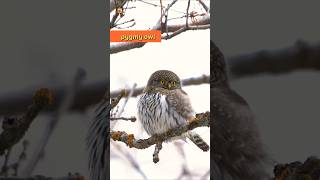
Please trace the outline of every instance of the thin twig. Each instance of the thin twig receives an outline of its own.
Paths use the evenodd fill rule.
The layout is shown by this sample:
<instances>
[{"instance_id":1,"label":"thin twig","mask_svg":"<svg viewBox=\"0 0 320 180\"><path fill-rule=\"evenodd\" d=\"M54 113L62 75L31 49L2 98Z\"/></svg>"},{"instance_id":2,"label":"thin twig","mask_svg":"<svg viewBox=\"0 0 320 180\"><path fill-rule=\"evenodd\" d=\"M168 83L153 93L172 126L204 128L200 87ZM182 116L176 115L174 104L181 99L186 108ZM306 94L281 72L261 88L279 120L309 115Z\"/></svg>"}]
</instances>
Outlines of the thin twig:
<instances>
[{"instance_id":1,"label":"thin twig","mask_svg":"<svg viewBox=\"0 0 320 180\"><path fill-rule=\"evenodd\" d=\"M129 93L124 93L121 95L123 96L118 96L118 98L120 97L119 102L121 98L125 96L126 98L124 102L118 112L115 117L111 117L114 118L119 118L122 114L123 113L126 106L129 100L132 96L135 89L137 85L136 82L130 90ZM117 121L116 121L110 125L110 129L112 130L115 126L117 123ZM122 91L126 92L128 91L124 90ZM114 105L113 108L115 107Z\"/></svg>"},{"instance_id":2,"label":"thin twig","mask_svg":"<svg viewBox=\"0 0 320 180\"><path fill-rule=\"evenodd\" d=\"M207 171L200 179L201 180L207 180L210 174L210 169L208 170Z\"/></svg>"},{"instance_id":3,"label":"thin twig","mask_svg":"<svg viewBox=\"0 0 320 180\"><path fill-rule=\"evenodd\" d=\"M182 33L183 32L190 30L198 30L209 29L210 27L210 25L203 25L199 26L188 26L182 27L178 30L169 35L162 36L161 38L167 40L172 38Z\"/></svg>"},{"instance_id":4,"label":"thin twig","mask_svg":"<svg viewBox=\"0 0 320 180\"><path fill-rule=\"evenodd\" d=\"M7 151L5 155L5 159L2 167L1 170L0 174L6 176L8 175L8 168L9 170L8 166L8 162L10 157L11 149L10 147L8 150L7 148Z\"/></svg>"},{"instance_id":5,"label":"thin twig","mask_svg":"<svg viewBox=\"0 0 320 180\"><path fill-rule=\"evenodd\" d=\"M144 172L142 170L139 164L132 156L127 150L122 149L120 145L115 143L116 142L111 142L116 148L120 154L121 154L125 157L124 159L128 161L129 161L130 165L142 176L144 180L147 180L148 179Z\"/></svg>"},{"instance_id":6,"label":"thin twig","mask_svg":"<svg viewBox=\"0 0 320 180\"><path fill-rule=\"evenodd\" d=\"M130 90L128 94L128 96L126 96L125 100L120 109L119 110L118 115L117 113L117 117L120 117L124 111L125 108L130 98L132 97L133 93L134 92L137 85L135 82L134 84Z\"/></svg>"},{"instance_id":7,"label":"thin twig","mask_svg":"<svg viewBox=\"0 0 320 180\"><path fill-rule=\"evenodd\" d=\"M201 5L205 10L207 12L209 12L210 8L201 0L198 0Z\"/></svg>"},{"instance_id":8,"label":"thin twig","mask_svg":"<svg viewBox=\"0 0 320 180\"><path fill-rule=\"evenodd\" d=\"M186 12L186 16L187 14L186 19L186 24L185 25L186 29L188 29L189 23L188 24L189 15L190 1L191 0L188 0L188 2Z\"/></svg>"},{"instance_id":9,"label":"thin twig","mask_svg":"<svg viewBox=\"0 0 320 180\"><path fill-rule=\"evenodd\" d=\"M17 161L17 162L14 163L9 166L10 168L14 170L13 176L17 176L18 175L18 171L21 164L25 159L26 161L26 156L27 156L26 154L29 143L27 140L24 140L22 144L23 144L23 148L21 152Z\"/></svg>"},{"instance_id":10,"label":"thin twig","mask_svg":"<svg viewBox=\"0 0 320 180\"><path fill-rule=\"evenodd\" d=\"M162 142L160 142L156 144L155 147L154 153L153 156L153 162L155 163L159 162L159 155L160 151L162 148Z\"/></svg>"},{"instance_id":11,"label":"thin twig","mask_svg":"<svg viewBox=\"0 0 320 180\"><path fill-rule=\"evenodd\" d=\"M110 119L111 121L118 120L122 120L134 122L136 121L136 117L132 117L128 118L124 117L111 117Z\"/></svg>"}]
</instances>

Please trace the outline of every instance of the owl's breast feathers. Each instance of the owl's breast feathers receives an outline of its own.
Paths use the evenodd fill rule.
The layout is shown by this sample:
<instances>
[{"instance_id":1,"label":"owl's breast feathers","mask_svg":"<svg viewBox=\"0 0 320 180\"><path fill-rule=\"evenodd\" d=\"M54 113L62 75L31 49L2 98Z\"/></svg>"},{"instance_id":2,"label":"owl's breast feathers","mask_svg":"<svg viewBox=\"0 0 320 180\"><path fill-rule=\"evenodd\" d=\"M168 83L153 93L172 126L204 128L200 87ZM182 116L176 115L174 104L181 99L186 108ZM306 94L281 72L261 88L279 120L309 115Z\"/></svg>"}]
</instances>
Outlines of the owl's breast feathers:
<instances>
[{"instance_id":1,"label":"owl's breast feathers","mask_svg":"<svg viewBox=\"0 0 320 180\"><path fill-rule=\"evenodd\" d=\"M151 91L147 91L142 94L138 102L138 116L147 133L151 135L156 134L163 133L169 130L180 126L186 124L187 120L193 113L192 107L191 107L188 96L182 90L178 89L174 90L158 89L154 89Z\"/></svg>"}]
</instances>

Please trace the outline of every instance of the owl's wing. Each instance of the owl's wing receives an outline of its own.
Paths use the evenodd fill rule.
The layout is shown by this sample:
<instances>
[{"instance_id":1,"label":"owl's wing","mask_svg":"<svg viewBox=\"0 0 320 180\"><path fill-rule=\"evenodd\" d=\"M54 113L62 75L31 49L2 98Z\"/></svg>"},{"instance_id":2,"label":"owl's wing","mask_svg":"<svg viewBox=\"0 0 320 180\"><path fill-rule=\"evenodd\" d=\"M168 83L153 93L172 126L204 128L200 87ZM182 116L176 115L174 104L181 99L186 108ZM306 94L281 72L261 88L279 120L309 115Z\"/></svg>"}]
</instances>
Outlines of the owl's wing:
<instances>
[{"instance_id":1,"label":"owl's wing","mask_svg":"<svg viewBox=\"0 0 320 180\"><path fill-rule=\"evenodd\" d=\"M91 180L106 180L108 171L109 168L107 162L108 162L107 157L109 156L108 151L109 153L109 122L108 124L110 114L111 106L109 102L107 97L104 98L96 110L96 115L91 124L88 132L87 139L87 147L89 151L89 168Z\"/></svg>"},{"instance_id":2,"label":"owl's wing","mask_svg":"<svg viewBox=\"0 0 320 180\"><path fill-rule=\"evenodd\" d=\"M181 89L176 89L174 90L170 90L168 93L166 98L168 105L181 115L182 117L187 119L192 117L194 115L194 111L191 105L191 103L188 94Z\"/></svg>"}]
</instances>

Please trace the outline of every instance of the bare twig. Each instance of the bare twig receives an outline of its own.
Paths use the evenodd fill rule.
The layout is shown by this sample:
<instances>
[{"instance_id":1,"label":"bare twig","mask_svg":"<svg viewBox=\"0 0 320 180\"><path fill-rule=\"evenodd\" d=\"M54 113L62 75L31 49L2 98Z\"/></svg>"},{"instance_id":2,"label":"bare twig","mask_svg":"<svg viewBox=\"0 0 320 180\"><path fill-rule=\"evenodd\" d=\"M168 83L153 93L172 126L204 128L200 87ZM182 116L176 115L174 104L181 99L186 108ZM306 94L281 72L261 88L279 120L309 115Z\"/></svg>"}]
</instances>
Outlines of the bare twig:
<instances>
[{"instance_id":1,"label":"bare twig","mask_svg":"<svg viewBox=\"0 0 320 180\"><path fill-rule=\"evenodd\" d=\"M205 10L207 12L209 12L210 8L201 0L198 0L201 5Z\"/></svg>"},{"instance_id":2,"label":"bare twig","mask_svg":"<svg viewBox=\"0 0 320 180\"><path fill-rule=\"evenodd\" d=\"M17 176L18 175L18 171L21 164L26 158L26 154L29 143L27 140L24 140L23 143L23 149L20 154L18 159L17 162L14 163L9 166L9 168L13 169L14 171L13 176Z\"/></svg>"},{"instance_id":3,"label":"bare twig","mask_svg":"<svg viewBox=\"0 0 320 180\"><path fill-rule=\"evenodd\" d=\"M188 30L194 30L209 29L210 27L210 25L202 25L198 26L186 26L182 27L176 31L172 33L169 36L168 34L163 36L162 35L162 39L163 39L167 40L172 38Z\"/></svg>"},{"instance_id":4,"label":"bare twig","mask_svg":"<svg viewBox=\"0 0 320 180\"><path fill-rule=\"evenodd\" d=\"M187 14L186 19L186 24L185 25L186 29L188 29L189 23L188 24L189 15L190 1L191 0L188 0L188 2L186 12L186 16Z\"/></svg>"},{"instance_id":5,"label":"bare twig","mask_svg":"<svg viewBox=\"0 0 320 180\"><path fill-rule=\"evenodd\" d=\"M120 117L124 111L125 108L130 98L132 97L133 93L134 92L137 85L135 82L132 88L131 88L128 94L128 97L127 95L123 104L119 110L118 115L117 113L117 117Z\"/></svg>"},{"instance_id":6,"label":"bare twig","mask_svg":"<svg viewBox=\"0 0 320 180\"><path fill-rule=\"evenodd\" d=\"M207 180L210 174L210 169L199 179L202 180Z\"/></svg>"},{"instance_id":7,"label":"bare twig","mask_svg":"<svg viewBox=\"0 0 320 180\"><path fill-rule=\"evenodd\" d=\"M125 158L125 160L129 161L130 165L142 176L144 180L147 180L148 179L144 172L142 170L139 164L132 156L127 150L122 149L119 145L114 142L111 142L116 148L120 154L121 153Z\"/></svg>"},{"instance_id":8,"label":"bare twig","mask_svg":"<svg viewBox=\"0 0 320 180\"><path fill-rule=\"evenodd\" d=\"M159 162L159 155L160 151L162 148L162 142L160 142L156 144L155 147L154 153L153 156L153 162L155 163Z\"/></svg>"},{"instance_id":9,"label":"bare twig","mask_svg":"<svg viewBox=\"0 0 320 180\"><path fill-rule=\"evenodd\" d=\"M131 89L130 89L129 93L123 93L118 96L119 102L122 97L126 97L126 98L120 109L119 109L117 114L113 117L111 118L119 118L122 114L124 111L126 104L127 106L128 101L132 96L136 86L136 85L135 83ZM113 123L112 123L110 127L111 131L117 123L117 121ZM123 90L123 92L128 92L125 90ZM119 103L118 101L117 105ZM113 108L115 107L114 105Z\"/></svg>"},{"instance_id":10,"label":"bare twig","mask_svg":"<svg viewBox=\"0 0 320 180\"><path fill-rule=\"evenodd\" d=\"M136 117L132 117L128 118L124 117L111 117L110 119L111 121L118 120L122 120L134 122L136 121Z\"/></svg>"}]
</instances>

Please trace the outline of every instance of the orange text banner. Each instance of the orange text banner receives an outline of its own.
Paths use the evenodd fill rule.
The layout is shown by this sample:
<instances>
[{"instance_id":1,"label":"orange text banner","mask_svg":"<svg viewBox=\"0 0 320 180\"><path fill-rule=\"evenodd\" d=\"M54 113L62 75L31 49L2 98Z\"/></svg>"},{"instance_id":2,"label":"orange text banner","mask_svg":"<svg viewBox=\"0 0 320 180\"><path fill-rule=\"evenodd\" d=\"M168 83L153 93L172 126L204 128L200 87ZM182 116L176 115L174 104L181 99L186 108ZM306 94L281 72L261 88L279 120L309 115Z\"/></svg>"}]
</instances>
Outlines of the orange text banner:
<instances>
[{"instance_id":1,"label":"orange text banner","mask_svg":"<svg viewBox=\"0 0 320 180\"><path fill-rule=\"evenodd\" d=\"M110 42L161 42L161 31L157 30L114 30L110 31Z\"/></svg>"}]
</instances>

